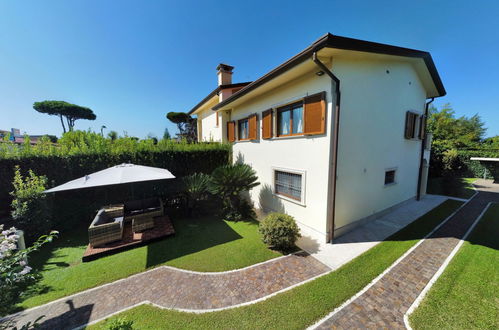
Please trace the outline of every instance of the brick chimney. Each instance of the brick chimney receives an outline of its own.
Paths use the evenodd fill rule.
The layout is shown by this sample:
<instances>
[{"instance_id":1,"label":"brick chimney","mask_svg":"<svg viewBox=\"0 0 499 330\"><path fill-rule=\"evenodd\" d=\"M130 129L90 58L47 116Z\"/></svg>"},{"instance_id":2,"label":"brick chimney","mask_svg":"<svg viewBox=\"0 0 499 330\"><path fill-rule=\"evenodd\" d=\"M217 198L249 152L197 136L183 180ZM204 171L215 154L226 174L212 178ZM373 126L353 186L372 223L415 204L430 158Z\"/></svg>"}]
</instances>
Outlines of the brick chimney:
<instances>
[{"instance_id":1,"label":"brick chimney","mask_svg":"<svg viewBox=\"0 0 499 330\"><path fill-rule=\"evenodd\" d=\"M232 71L235 67L221 63L217 66L217 68L218 86L230 84L232 84Z\"/></svg>"}]
</instances>

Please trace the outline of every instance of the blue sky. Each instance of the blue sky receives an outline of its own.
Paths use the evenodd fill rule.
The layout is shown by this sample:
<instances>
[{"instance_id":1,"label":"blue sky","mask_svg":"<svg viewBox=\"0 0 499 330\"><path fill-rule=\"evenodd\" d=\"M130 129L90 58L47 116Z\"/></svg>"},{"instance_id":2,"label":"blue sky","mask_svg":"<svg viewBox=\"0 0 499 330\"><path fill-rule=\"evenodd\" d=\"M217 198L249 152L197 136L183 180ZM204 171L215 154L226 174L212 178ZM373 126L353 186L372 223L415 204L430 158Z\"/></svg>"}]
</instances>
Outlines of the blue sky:
<instances>
[{"instance_id":1,"label":"blue sky","mask_svg":"<svg viewBox=\"0 0 499 330\"><path fill-rule=\"evenodd\" d=\"M106 1L100 0L62 1L32 1L2 0L0 4L0 129L18 128L30 134L61 134L62 129L57 118L37 113L32 108L33 102L48 99L63 100L92 108L97 115L97 121L77 121L76 128L100 130L102 124L121 133L142 137L150 133L161 137L166 126L172 132L176 129L164 116L169 111L187 111L216 87L216 65L221 62L235 66L233 82L254 80L303 49L326 32L356 38L430 51L433 57L448 93L446 97L435 100L437 106L450 102L458 115L480 114L488 127L487 136L499 135L499 27L497 22L499 3L494 1L410 1L325 1L213 1L209 2L179 1Z\"/></svg>"}]
</instances>

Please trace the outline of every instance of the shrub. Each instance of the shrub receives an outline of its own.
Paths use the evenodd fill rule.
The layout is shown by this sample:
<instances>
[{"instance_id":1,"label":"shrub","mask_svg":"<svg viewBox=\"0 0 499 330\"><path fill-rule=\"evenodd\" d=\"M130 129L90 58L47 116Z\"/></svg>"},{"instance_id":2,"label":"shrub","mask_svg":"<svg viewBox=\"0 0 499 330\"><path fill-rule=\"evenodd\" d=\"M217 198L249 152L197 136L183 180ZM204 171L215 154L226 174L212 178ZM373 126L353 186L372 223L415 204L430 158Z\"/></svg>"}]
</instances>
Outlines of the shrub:
<instances>
[{"instance_id":1,"label":"shrub","mask_svg":"<svg viewBox=\"0 0 499 330\"><path fill-rule=\"evenodd\" d=\"M213 171L210 183L209 184L209 189L212 194L217 195L223 200L223 215L227 220L236 221L252 216L252 209L247 200L242 197L242 193L247 192L251 189L259 185L258 179L254 170L248 164L234 164L219 167Z\"/></svg>"},{"instance_id":2,"label":"shrub","mask_svg":"<svg viewBox=\"0 0 499 330\"><path fill-rule=\"evenodd\" d=\"M46 188L47 179L43 176L37 176L33 171L29 170L27 177L23 178L20 171L20 168L16 165L13 183L14 189L11 193L13 197L11 215L17 226L25 231L25 235L29 241L40 235L49 231L51 223L50 221L48 205L47 206L46 196L43 192Z\"/></svg>"},{"instance_id":3,"label":"shrub","mask_svg":"<svg viewBox=\"0 0 499 330\"><path fill-rule=\"evenodd\" d=\"M115 319L110 322L107 328L109 330L133 330L133 322L132 320L128 320L125 318L120 317Z\"/></svg>"},{"instance_id":4,"label":"shrub","mask_svg":"<svg viewBox=\"0 0 499 330\"><path fill-rule=\"evenodd\" d=\"M262 220L259 225L259 233L261 234L263 242L270 247L280 250L289 250L294 247L297 239L301 236L300 231L293 217L289 215L280 213L271 213Z\"/></svg>"},{"instance_id":5,"label":"shrub","mask_svg":"<svg viewBox=\"0 0 499 330\"><path fill-rule=\"evenodd\" d=\"M225 220L237 222L237 221L241 221L254 219L256 215L253 209L253 205L245 198L241 198L237 207L235 208L227 207L223 206L222 210L222 214Z\"/></svg>"},{"instance_id":6,"label":"shrub","mask_svg":"<svg viewBox=\"0 0 499 330\"><path fill-rule=\"evenodd\" d=\"M199 206L199 202L206 199L209 194L208 187L210 180L210 176L206 174L202 173L196 173L189 176L183 177L184 188L184 192L187 198L187 208L190 214L192 210L195 210Z\"/></svg>"},{"instance_id":7,"label":"shrub","mask_svg":"<svg viewBox=\"0 0 499 330\"><path fill-rule=\"evenodd\" d=\"M22 250L17 250L18 237L16 228L13 227L6 230L3 229L3 225L0 225L0 302L0 315L4 315L12 311L16 302L22 294L22 290L36 279L36 273L28 265L26 261L29 254L38 249L44 244L51 241L57 234L57 232L52 232L48 235L41 236L32 246Z\"/></svg>"}]
</instances>

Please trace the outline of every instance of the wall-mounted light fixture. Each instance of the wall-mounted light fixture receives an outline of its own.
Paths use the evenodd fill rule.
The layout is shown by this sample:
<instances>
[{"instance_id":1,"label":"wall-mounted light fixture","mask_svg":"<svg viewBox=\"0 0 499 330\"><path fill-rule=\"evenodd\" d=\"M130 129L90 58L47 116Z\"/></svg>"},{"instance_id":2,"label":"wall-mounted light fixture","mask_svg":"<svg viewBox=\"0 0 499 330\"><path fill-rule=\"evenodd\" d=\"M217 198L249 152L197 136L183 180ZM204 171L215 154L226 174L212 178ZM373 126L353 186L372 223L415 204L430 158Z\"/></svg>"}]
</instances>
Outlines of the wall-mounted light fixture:
<instances>
[{"instance_id":1,"label":"wall-mounted light fixture","mask_svg":"<svg viewBox=\"0 0 499 330\"><path fill-rule=\"evenodd\" d=\"M316 72L317 77L318 76L320 76L324 75L324 71L320 71Z\"/></svg>"}]
</instances>

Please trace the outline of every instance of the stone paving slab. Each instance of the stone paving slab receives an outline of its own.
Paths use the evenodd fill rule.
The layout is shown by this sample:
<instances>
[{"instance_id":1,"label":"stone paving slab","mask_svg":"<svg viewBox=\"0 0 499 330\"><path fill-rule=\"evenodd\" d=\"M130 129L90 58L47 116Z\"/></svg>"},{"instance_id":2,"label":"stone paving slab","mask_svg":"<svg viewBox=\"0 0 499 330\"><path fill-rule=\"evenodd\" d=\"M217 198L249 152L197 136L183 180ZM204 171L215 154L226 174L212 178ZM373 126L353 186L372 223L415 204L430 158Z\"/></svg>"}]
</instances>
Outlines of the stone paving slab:
<instances>
[{"instance_id":1,"label":"stone paving slab","mask_svg":"<svg viewBox=\"0 0 499 330\"><path fill-rule=\"evenodd\" d=\"M327 265L333 270L337 269L360 255L376 245L391 235L436 207L448 199L446 196L426 195L419 201L414 200L409 200L399 205L371 220L361 225L349 232L339 237L334 239L333 244L322 242L312 233L302 228L302 237L298 240L297 244L300 248L309 253L323 263Z\"/></svg>"},{"instance_id":2,"label":"stone paving slab","mask_svg":"<svg viewBox=\"0 0 499 330\"><path fill-rule=\"evenodd\" d=\"M71 329L105 317L111 314L147 301L158 305L162 307L183 310L208 310L229 307L253 301L267 296L314 277L328 272L330 268L303 252L275 259L270 261L234 271L217 273L210 273L190 272L164 266L86 291L37 307L7 317L9 322L19 326L44 315L41 329Z\"/></svg>"},{"instance_id":3,"label":"stone paving slab","mask_svg":"<svg viewBox=\"0 0 499 330\"><path fill-rule=\"evenodd\" d=\"M339 310L321 323L316 328L322 329L383 328L394 328L405 329L404 318L405 314L458 243L489 202L499 202L499 194L493 192L499 192L499 185L490 186L490 182L479 180L477 184L478 194L467 204L462 207L453 217L418 246L370 288L343 308Z\"/></svg>"}]
</instances>

